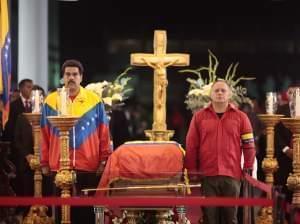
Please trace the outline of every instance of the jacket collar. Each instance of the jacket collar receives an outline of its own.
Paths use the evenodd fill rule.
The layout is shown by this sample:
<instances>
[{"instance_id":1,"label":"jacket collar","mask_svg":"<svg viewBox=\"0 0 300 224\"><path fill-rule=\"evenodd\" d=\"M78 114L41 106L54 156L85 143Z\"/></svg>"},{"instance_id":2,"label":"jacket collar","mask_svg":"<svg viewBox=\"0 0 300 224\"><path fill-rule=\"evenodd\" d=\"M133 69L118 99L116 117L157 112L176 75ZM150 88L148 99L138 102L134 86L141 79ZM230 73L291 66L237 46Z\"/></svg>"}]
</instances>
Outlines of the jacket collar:
<instances>
[{"instance_id":1,"label":"jacket collar","mask_svg":"<svg viewBox=\"0 0 300 224\"><path fill-rule=\"evenodd\" d=\"M87 96L86 92L82 86L80 86L80 90L78 94L74 99L73 102L78 102L82 103L86 101L87 100Z\"/></svg>"},{"instance_id":2,"label":"jacket collar","mask_svg":"<svg viewBox=\"0 0 300 224\"><path fill-rule=\"evenodd\" d=\"M225 112L226 112L230 110L232 110L237 111L238 109L234 104L230 103L229 103L227 108ZM205 110L209 110L210 111L215 112L213 108L212 103L211 102L205 109Z\"/></svg>"}]
</instances>

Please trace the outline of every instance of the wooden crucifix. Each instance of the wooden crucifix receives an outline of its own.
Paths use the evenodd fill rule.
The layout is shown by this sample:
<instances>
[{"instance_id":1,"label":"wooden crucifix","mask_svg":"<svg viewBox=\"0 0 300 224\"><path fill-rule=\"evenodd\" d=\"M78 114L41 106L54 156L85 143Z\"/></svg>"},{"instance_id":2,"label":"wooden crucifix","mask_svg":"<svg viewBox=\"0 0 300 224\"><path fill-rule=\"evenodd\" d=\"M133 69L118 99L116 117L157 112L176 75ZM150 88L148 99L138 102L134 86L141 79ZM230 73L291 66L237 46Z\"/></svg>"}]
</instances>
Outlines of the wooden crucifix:
<instances>
[{"instance_id":1,"label":"wooden crucifix","mask_svg":"<svg viewBox=\"0 0 300 224\"><path fill-rule=\"evenodd\" d=\"M168 141L173 134L173 131L167 130L166 121L166 91L168 83L167 76L167 67L172 66L189 66L189 54L179 54L175 53L169 54L166 53L167 43L167 38L166 31L160 30L155 30L154 35L154 45L153 43L154 50L154 54L136 53L131 54L131 65L140 66L151 66L154 70L154 80L153 103L153 119L152 130L146 130L145 132L148 137L152 140L163 141Z\"/></svg>"}]
</instances>

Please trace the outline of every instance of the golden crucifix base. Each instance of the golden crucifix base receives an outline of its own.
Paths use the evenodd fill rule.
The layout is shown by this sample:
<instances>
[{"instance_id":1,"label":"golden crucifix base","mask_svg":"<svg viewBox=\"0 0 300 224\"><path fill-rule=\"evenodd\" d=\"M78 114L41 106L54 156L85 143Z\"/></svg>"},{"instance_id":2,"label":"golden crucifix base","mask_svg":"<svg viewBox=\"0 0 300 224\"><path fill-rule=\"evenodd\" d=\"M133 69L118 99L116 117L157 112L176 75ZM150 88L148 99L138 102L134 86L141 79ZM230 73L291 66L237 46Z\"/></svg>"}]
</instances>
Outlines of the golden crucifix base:
<instances>
[{"instance_id":1,"label":"golden crucifix base","mask_svg":"<svg viewBox=\"0 0 300 224\"><path fill-rule=\"evenodd\" d=\"M147 138L148 137L150 141L169 141L171 137L172 138L174 134L174 130L145 130L145 134Z\"/></svg>"}]
</instances>

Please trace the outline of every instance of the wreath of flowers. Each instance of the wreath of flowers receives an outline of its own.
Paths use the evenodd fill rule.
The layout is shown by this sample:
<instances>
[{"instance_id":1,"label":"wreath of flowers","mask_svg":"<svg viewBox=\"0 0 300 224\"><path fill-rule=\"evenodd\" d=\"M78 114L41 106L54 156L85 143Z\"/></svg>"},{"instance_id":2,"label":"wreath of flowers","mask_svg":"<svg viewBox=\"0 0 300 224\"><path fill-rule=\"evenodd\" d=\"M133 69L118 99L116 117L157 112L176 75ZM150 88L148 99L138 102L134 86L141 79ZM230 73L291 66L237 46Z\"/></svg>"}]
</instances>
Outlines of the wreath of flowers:
<instances>
[{"instance_id":1,"label":"wreath of flowers","mask_svg":"<svg viewBox=\"0 0 300 224\"><path fill-rule=\"evenodd\" d=\"M236 78L236 73L239 63L232 63L228 68L224 79L216 75L219 62L216 56L208 49L209 55L209 64L207 67L203 66L196 69L185 69L178 72L184 73L188 72L189 73L195 74L199 77L196 79L188 78L186 79L190 84L189 90L186 96L185 102L187 106L187 109L191 110L193 113L198 110L207 106L210 102L210 94L211 88L214 82L219 79L223 79L228 83L232 90L232 96L231 101L237 105L244 103L248 103L252 104L251 99L246 96L247 92L247 89L238 83L242 80L252 80L256 78L250 77L241 76L238 78ZM206 70L206 78L202 73Z\"/></svg>"},{"instance_id":2,"label":"wreath of flowers","mask_svg":"<svg viewBox=\"0 0 300 224\"><path fill-rule=\"evenodd\" d=\"M130 67L123 72L119 75L117 77L114 81L111 82L105 81L93 83L88 84L85 88L94 92L101 98L105 106L105 109L107 113L108 113L120 106L124 105L124 100L125 100L129 97L129 93L133 90L129 87L128 83L131 79L131 77L125 77L132 68Z\"/></svg>"}]
</instances>

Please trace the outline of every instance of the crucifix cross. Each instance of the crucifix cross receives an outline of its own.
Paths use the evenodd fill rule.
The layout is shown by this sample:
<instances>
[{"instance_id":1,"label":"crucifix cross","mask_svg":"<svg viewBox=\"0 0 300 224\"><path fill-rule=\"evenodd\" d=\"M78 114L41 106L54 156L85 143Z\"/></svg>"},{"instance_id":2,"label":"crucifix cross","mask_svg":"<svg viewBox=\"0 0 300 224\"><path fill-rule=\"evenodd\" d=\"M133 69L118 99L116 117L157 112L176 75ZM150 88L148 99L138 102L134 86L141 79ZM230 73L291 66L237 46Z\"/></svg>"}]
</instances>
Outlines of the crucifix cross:
<instances>
[{"instance_id":1,"label":"crucifix cross","mask_svg":"<svg viewBox=\"0 0 300 224\"><path fill-rule=\"evenodd\" d=\"M154 50L154 54L139 53L135 53L131 54L131 65L140 66L148 66L154 68L154 80L153 103L153 119L152 130L146 131L146 135L152 140L168 140L173 135L168 133L172 132L167 130L166 121L166 91L168 83L167 76L167 67L172 66L189 66L189 54L180 54L176 53L168 54L166 53L167 43L167 38L166 31L160 30L155 30L154 35L154 45L153 43Z\"/></svg>"}]
</instances>

